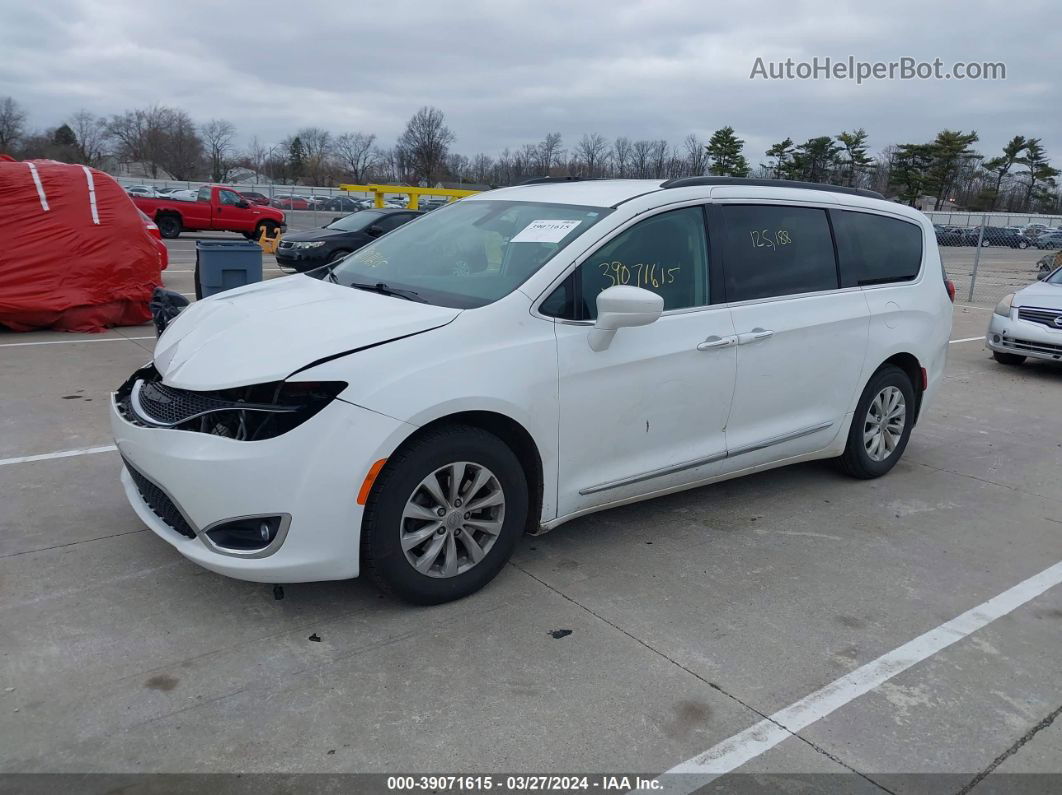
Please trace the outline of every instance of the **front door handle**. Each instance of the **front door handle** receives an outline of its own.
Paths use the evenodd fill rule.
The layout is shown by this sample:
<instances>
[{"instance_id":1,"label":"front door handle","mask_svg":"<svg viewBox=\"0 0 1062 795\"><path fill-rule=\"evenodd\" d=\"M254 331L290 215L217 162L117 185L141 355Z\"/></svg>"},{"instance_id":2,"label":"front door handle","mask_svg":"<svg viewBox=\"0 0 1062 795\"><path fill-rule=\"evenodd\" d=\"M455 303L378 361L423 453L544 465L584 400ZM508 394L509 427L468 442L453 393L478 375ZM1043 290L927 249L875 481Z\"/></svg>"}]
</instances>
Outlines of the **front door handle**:
<instances>
[{"instance_id":1,"label":"front door handle","mask_svg":"<svg viewBox=\"0 0 1062 795\"><path fill-rule=\"evenodd\" d=\"M775 332L758 327L748 332L737 335L737 340L739 345L749 344L761 341L770 338Z\"/></svg>"},{"instance_id":2,"label":"front door handle","mask_svg":"<svg viewBox=\"0 0 1062 795\"><path fill-rule=\"evenodd\" d=\"M697 351L707 351L729 347L737 343L737 337L733 336L721 337L717 335L713 335L697 345Z\"/></svg>"}]
</instances>

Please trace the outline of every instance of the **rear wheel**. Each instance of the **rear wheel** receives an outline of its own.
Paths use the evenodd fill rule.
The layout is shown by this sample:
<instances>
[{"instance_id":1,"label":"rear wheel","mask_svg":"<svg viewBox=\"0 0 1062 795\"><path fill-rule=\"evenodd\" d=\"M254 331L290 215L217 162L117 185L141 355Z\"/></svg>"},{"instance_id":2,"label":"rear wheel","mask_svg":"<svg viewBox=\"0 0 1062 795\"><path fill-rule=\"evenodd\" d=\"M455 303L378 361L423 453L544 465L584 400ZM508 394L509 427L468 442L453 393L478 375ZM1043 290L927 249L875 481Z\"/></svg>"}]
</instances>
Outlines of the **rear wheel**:
<instances>
[{"instance_id":1,"label":"rear wheel","mask_svg":"<svg viewBox=\"0 0 1062 795\"><path fill-rule=\"evenodd\" d=\"M155 222L159 230L161 237L168 239L174 239L178 237L182 230L182 223L179 217L173 214L165 213L157 216Z\"/></svg>"},{"instance_id":2,"label":"rear wheel","mask_svg":"<svg viewBox=\"0 0 1062 795\"><path fill-rule=\"evenodd\" d=\"M1025 240L1020 240L1017 244L1017 248L1022 249L1027 249L1029 246L1029 242Z\"/></svg>"},{"instance_id":3,"label":"rear wheel","mask_svg":"<svg viewBox=\"0 0 1062 795\"><path fill-rule=\"evenodd\" d=\"M526 525L529 501L527 483L522 467L512 450L495 435L475 427L455 425L428 432L399 449L389 460L374 485L364 513L360 552L364 568L381 589L415 604L437 604L463 597L476 591L492 580L506 563Z\"/></svg>"},{"instance_id":4,"label":"rear wheel","mask_svg":"<svg viewBox=\"0 0 1062 795\"><path fill-rule=\"evenodd\" d=\"M1001 364L1011 366L1015 366L1022 365L1025 361L1027 357L1022 355L1000 352L993 352L994 359Z\"/></svg>"},{"instance_id":5,"label":"rear wheel","mask_svg":"<svg viewBox=\"0 0 1062 795\"><path fill-rule=\"evenodd\" d=\"M901 368L887 364L875 374L867 385L856 407L845 450L839 460L842 469L854 478L869 479L879 477L887 473L901 457L908 443L915 412L915 392L909 377Z\"/></svg>"}]
</instances>

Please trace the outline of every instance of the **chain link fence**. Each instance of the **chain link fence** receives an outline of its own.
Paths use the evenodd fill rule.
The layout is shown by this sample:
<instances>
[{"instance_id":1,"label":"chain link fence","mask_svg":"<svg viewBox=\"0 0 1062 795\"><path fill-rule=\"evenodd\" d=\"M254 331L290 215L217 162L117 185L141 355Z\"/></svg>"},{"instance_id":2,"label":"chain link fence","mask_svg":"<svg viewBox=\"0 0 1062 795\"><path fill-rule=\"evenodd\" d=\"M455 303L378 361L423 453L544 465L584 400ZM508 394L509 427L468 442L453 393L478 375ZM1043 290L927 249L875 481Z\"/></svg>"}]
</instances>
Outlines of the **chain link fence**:
<instances>
[{"instance_id":1,"label":"chain link fence","mask_svg":"<svg viewBox=\"0 0 1062 795\"><path fill-rule=\"evenodd\" d=\"M1039 278L1045 267L1054 267L1055 257L1062 249L1062 216L993 213L926 212L934 224L942 262L956 286L958 302L993 307L1003 296L1029 284Z\"/></svg>"}]
</instances>

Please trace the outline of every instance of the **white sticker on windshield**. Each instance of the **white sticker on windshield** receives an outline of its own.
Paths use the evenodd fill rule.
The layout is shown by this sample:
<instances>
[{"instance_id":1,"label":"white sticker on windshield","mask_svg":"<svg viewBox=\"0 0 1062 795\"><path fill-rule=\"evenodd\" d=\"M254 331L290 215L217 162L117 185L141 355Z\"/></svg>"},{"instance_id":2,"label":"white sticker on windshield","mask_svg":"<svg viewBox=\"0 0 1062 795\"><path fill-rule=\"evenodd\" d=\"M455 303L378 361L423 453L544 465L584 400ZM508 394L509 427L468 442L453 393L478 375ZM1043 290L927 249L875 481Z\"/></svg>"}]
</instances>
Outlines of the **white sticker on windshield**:
<instances>
[{"instance_id":1,"label":"white sticker on windshield","mask_svg":"<svg viewBox=\"0 0 1062 795\"><path fill-rule=\"evenodd\" d=\"M578 220L570 220L549 219L533 221L509 240L510 243L524 242L545 243L556 243L560 241L582 222Z\"/></svg>"}]
</instances>

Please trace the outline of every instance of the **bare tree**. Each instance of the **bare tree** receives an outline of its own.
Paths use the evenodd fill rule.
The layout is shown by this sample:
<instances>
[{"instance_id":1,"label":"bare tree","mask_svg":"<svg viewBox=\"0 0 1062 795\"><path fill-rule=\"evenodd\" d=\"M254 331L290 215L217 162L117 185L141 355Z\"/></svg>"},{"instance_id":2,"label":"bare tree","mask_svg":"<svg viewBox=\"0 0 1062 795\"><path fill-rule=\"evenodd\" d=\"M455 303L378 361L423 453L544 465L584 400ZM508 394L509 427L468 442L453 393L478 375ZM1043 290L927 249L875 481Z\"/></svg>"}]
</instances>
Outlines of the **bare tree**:
<instances>
[{"instance_id":1,"label":"bare tree","mask_svg":"<svg viewBox=\"0 0 1062 795\"><path fill-rule=\"evenodd\" d=\"M10 96L0 99L0 152L13 150L14 146L23 135L26 113L18 103Z\"/></svg>"},{"instance_id":2,"label":"bare tree","mask_svg":"<svg viewBox=\"0 0 1062 795\"><path fill-rule=\"evenodd\" d=\"M631 165L632 147L630 140L624 136L616 138L613 144L613 149L612 158L616 176L622 178L628 176Z\"/></svg>"},{"instance_id":3,"label":"bare tree","mask_svg":"<svg viewBox=\"0 0 1062 795\"><path fill-rule=\"evenodd\" d=\"M551 168L555 165L559 165L563 158L562 137L559 132L552 132L546 134L545 138L538 145L538 167L543 176L549 176Z\"/></svg>"},{"instance_id":4,"label":"bare tree","mask_svg":"<svg viewBox=\"0 0 1062 795\"><path fill-rule=\"evenodd\" d=\"M398 147L412 165L415 178L430 186L434 184L442 170L449 146L454 140L454 133L446 126L443 112L435 107L423 106L411 117L398 141Z\"/></svg>"},{"instance_id":5,"label":"bare tree","mask_svg":"<svg viewBox=\"0 0 1062 795\"><path fill-rule=\"evenodd\" d=\"M348 172L355 183L361 184L365 182L369 169L373 164L375 135L358 132L342 134L336 138L333 146L335 154L343 168Z\"/></svg>"},{"instance_id":6,"label":"bare tree","mask_svg":"<svg viewBox=\"0 0 1062 795\"><path fill-rule=\"evenodd\" d=\"M255 182L257 183L259 179L259 175L263 174L267 164L267 160L270 154L270 149L260 142L257 136L254 136L251 141L242 157L242 160L246 167L255 173Z\"/></svg>"},{"instance_id":7,"label":"bare tree","mask_svg":"<svg viewBox=\"0 0 1062 795\"><path fill-rule=\"evenodd\" d=\"M304 152L304 164L305 176L311 185L322 185L332 181L331 177L334 171L332 159L333 149L333 143L331 135L328 131L317 127L309 127L298 130L297 137L301 140Z\"/></svg>"},{"instance_id":8,"label":"bare tree","mask_svg":"<svg viewBox=\"0 0 1062 795\"><path fill-rule=\"evenodd\" d=\"M69 125L74 134L79 156L83 163L95 167L100 165L104 154L108 139L106 120L82 108L70 120Z\"/></svg>"},{"instance_id":9,"label":"bare tree","mask_svg":"<svg viewBox=\"0 0 1062 795\"><path fill-rule=\"evenodd\" d=\"M591 134L584 134L576 146L576 154L585 168L586 176L595 177L601 171L608 154L608 145L604 137L596 133Z\"/></svg>"},{"instance_id":10,"label":"bare tree","mask_svg":"<svg viewBox=\"0 0 1062 795\"><path fill-rule=\"evenodd\" d=\"M694 133L690 133L683 141L683 145L686 156L686 167L690 176L702 176L707 166L707 154L704 144L702 144Z\"/></svg>"},{"instance_id":11,"label":"bare tree","mask_svg":"<svg viewBox=\"0 0 1062 795\"><path fill-rule=\"evenodd\" d=\"M653 142L646 140L637 140L631 146L631 176L638 178L647 178L650 174L652 159Z\"/></svg>"},{"instance_id":12,"label":"bare tree","mask_svg":"<svg viewBox=\"0 0 1062 795\"><path fill-rule=\"evenodd\" d=\"M474 182L478 184L487 184L491 182L491 173L494 167L494 162L487 154L479 153L473 157L470 166L470 174Z\"/></svg>"},{"instance_id":13,"label":"bare tree","mask_svg":"<svg viewBox=\"0 0 1062 795\"><path fill-rule=\"evenodd\" d=\"M233 164L232 160L234 151L233 142L236 131L235 127L231 122L221 119L213 119L200 127L210 165L211 179L216 182L223 182L228 180L229 172Z\"/></svg>"}]
</instances>

